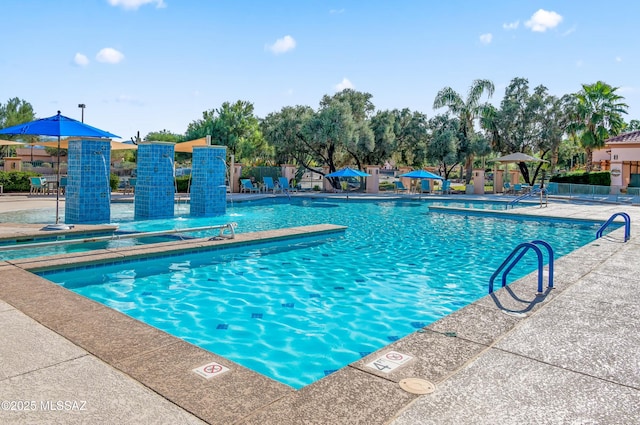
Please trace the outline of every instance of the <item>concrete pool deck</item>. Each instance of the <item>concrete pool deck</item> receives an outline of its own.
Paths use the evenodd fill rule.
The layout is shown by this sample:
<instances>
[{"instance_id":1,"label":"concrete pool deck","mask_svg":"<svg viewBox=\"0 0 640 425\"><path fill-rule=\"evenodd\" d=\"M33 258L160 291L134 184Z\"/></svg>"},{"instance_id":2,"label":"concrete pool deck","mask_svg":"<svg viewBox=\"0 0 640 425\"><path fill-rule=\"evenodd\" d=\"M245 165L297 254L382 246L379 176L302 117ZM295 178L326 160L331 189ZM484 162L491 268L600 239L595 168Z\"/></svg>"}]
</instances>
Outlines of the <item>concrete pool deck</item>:
<instances>
[{"instance_id":1,"label":"concrete pool deck","mask_svg":"<svg viewBox=\"0 0 640 425\"><path fill-rule=\"evenodd\" d=\"M622 228L556 261L555 288L542 296L535 296L536 276L530 275L425 328L418 331L298 391L257 374L75 294L27 271L54 265L18 259L0 266L0 401L14 401L15 411L0 409L0 423L126 423L301 424L387 424L600 423L636 423L640 415L640 344L637 282L640 272L639 207L612 205L577 205L551 202L548 208L529 207L511 210L507 213L602 220L621 210L631 215L632 239L624 244ZM367 366L375 360L385 356L392 350L413 359L387 374ZM400 389L399 382L406 378L422 378L435 384L435 392L419 396ZM192 369L214 361L233 370L209 380L194 374ZM26 402L35 402L35 408L24 412ZM64 264L71 259L50 259L56 264Z\"/></svg>"}]
</instances>

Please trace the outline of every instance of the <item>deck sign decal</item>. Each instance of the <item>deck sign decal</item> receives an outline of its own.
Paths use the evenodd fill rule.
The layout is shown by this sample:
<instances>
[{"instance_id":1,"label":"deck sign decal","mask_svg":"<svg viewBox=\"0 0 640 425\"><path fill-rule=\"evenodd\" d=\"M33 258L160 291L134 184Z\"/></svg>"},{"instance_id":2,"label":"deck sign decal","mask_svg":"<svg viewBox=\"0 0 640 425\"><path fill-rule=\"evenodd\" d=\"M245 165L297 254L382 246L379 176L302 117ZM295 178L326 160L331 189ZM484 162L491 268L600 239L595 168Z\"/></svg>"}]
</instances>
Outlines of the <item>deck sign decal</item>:
<instances>
[{"instance_id":1,"label":"deck sign decal","mask_svg":"<svg viewBox=\"0 0 640 425\"><path fill-rule=\"evenodd\" d=\"M401 366L413 358L414 357L394 351L390 351L382 356L367 364L366 366L384 373L389 373Z\"/></svg>"},{"instance_id":2,"label":"deck sign decal","mask_svg":"<svg viewBox=\"0 0 640 425\"><path fill-rule=\"evenodd\" d=\"M197 374L207 379L211 379L212 378L220 375L230 370L230 369L216 362L212 362L192 370Z\"/></svg>"}]
</instances>

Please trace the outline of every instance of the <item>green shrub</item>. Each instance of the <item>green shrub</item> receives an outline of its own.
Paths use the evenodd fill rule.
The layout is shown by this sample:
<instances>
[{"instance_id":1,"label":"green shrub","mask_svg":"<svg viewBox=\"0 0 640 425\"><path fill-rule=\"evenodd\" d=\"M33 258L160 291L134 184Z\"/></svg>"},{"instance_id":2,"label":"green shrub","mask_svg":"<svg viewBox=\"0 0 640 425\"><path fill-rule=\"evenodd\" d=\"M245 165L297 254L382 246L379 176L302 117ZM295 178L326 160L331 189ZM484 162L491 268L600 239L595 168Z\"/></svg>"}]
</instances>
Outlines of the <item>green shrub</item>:
<instances>
[{"instance_id":1,"label":"green shrub","mask_svg":"<svg viewBox=\"0 0 640 425\"><path fill-rule=\"evenodd\" d=\"M604 172L594 172L590 173L586 172L570 173L562 175L555 175L550 178L550 182L591 185L610 186L611 182L611 178L609 170Z\"/></svg>"},{"instance_id":2,"label":"green shrub","mask_svg":"<svg viewBox=\"0 0 640 425\"><path fill-rule=\"evenodd\" d=\"M177 191L179 193L187 193L189 189L189 184L191 176L187 175L188 176L182 176L176 177L176 181Z\"/></svg>"},{"instance_id":3,"label":"green shrub","mask_svg":"<svg viewBox=\"0 0 640 425\"><path fill-rule=\"evenodd\" d=\"M31 184L30 183L30 177L40 176L40 174L34 172L24 171L0 171L0 184L3 185L3 190L6 192L29 192Z\"/></svg>"},{"instance_id":4,"label":"green shrub","mask_svg":"<svg viewBox=\"0 0 640 425\"><path fill-rule=\"evenodd\" d=\"M110 176L110 182L109 180L111 191L117 191L119 185L120 179L116 174L111 173Z\"/></svg>"},{"instance_id":5,"label":"green shrub","mask_svg":"<svg viewBox=\"0 0 640 425\"><path fill-rule=\"evenodd\" d=\"M395 185L392 183L386 182L384 182L379 184L379 190L382 191L391 191L395 190Z\"/></svg>"}]
</instances>

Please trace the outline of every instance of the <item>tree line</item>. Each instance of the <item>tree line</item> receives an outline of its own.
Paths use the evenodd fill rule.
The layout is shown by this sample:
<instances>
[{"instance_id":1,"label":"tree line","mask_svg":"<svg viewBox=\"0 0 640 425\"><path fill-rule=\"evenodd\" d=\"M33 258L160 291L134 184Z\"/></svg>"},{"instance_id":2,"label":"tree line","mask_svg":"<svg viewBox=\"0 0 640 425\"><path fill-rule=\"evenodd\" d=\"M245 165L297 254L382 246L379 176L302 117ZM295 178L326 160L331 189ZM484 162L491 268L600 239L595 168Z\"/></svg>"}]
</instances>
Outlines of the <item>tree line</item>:
<instances>
[{"instance_id":1,"label":"tree line","mask_svg":"<svg viewBox=\"0 0 640 425\"><path fill-rule=\"evenodd\" d=\"M426 114L406 108L376 111L371 94L350 89L322 97L317 109L307 106L287 106L262 118L256 117L252 103L247 101L225 102L218 108L202 112L202 118L189 123L184 134L175 134L165 130L148 133L144 139L179 143L211 135L213 143L226 146L237 161L249 165L271 165L287 163L311 170L326 166L330 172L347 165L362 169L367 165L389 164L417 167L434 166L447 179L458 165L465 168L465 180L469 182L474 164L478 159L521 152L549 161L549 165L539 163L531 170L523 163L518 163L525 182L534 183L543 166L552 170L584 151L587 171L592 169L592 151L603 147L606 139L627 131L640 130L640 121L624 122L628 107L615 88L601 81L591 84L583 84L578 92L558 97L550 94L545 86L540 85L531 89L526 78L514 78L507 87L499 105L495 106L489 102L495 91L494 83L485 79L474 80L464 97L449 86L439 90L433 102L433 109L440 113L429 119ZM33 120L33 111L28 102L15 98L0 106L0 128Z\"/></svg>"}]
</instances>

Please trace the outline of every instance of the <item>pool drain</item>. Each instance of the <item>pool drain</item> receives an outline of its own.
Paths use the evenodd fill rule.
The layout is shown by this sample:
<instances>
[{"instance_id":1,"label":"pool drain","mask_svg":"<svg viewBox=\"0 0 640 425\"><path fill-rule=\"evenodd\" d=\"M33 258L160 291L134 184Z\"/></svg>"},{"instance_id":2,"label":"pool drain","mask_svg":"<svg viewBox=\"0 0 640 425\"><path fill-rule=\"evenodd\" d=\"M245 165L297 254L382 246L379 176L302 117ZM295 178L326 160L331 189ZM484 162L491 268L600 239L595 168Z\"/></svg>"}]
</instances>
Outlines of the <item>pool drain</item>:
<instances>
[{"instance_id":1,"label":"pool drain","mask_svg":"<svg viewBox=\"0 0 640 425\"><path fill-rule=\"evenodd\" d=\"M429 394L435 391L435 385L432 383L426 380L418 378L404 378L399 383L400 387L405 391L412 394Z\"/></svg>"}]
</instances>

